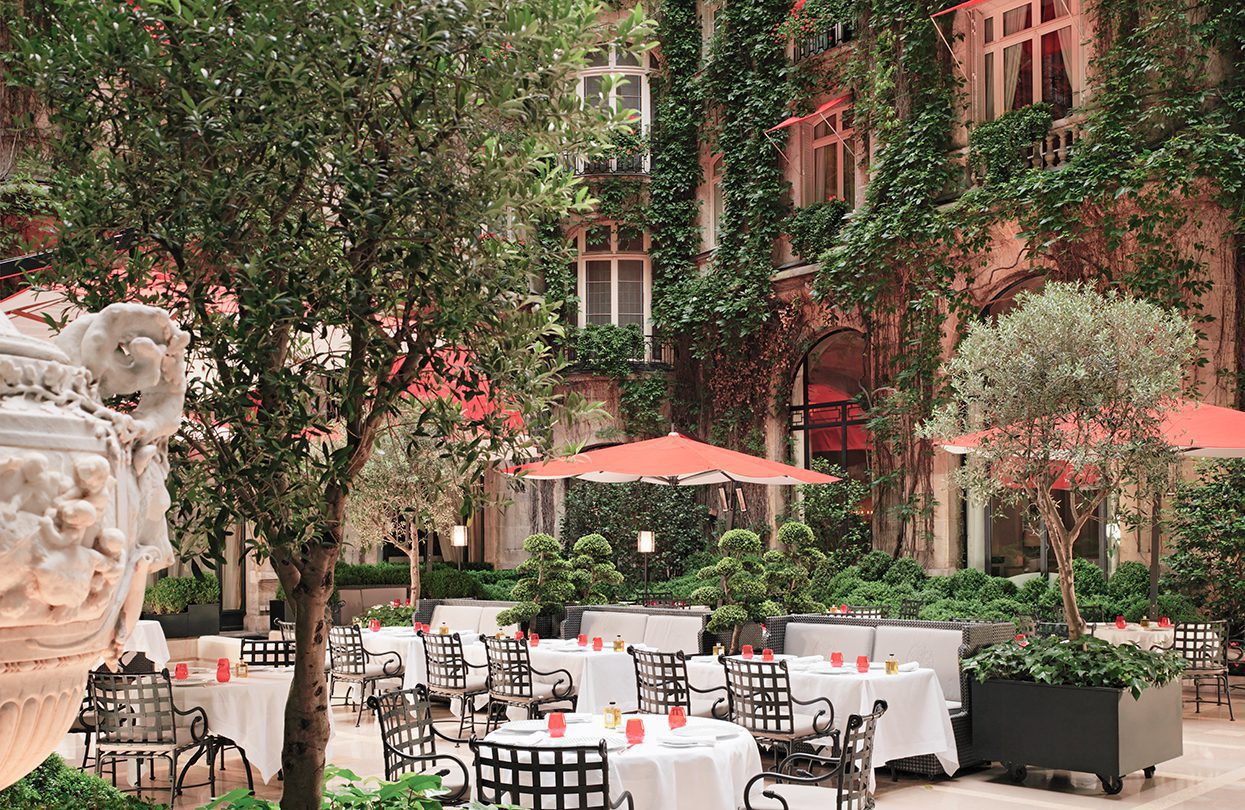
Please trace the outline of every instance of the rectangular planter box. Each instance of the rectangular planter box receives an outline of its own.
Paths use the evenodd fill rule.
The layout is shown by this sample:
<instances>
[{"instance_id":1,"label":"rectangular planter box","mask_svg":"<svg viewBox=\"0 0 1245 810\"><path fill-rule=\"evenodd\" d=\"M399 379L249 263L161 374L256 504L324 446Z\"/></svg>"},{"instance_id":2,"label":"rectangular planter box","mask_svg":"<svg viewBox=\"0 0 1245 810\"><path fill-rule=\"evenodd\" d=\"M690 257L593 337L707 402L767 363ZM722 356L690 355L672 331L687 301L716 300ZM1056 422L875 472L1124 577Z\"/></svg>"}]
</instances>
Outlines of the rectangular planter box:
<instances>
[{"instance_id":1,"label":"rectangular planter box","mask_svg":"<svg viewBox=\"0 0 1245 810\"><path fill-rule=\"evenodd\" d=\"M1003 762L1011 766L1031 766L1092 773L1104 778L1104 788L1113 793L1107 781L1140 770L1150 771L1157 764L1182 755L1182 700L1180 679L1166 685L1145 690L1137 701L1124 689L1055 686L1027 682L995 680L972 684L973 747L983 759Z\"/></svg>"},{"instance_id":2,"label":"rectangular planter box","mask_svg":"<svg viewBox=\"0 0 1245 810\"><path fill-rule=\"evenodd\" d=\"M184 638L218 634L220 630L220 604L190 605L186 612L173 614L143 614L142 618L159 622L166 638Z\"/></svg>"}]
</instances>

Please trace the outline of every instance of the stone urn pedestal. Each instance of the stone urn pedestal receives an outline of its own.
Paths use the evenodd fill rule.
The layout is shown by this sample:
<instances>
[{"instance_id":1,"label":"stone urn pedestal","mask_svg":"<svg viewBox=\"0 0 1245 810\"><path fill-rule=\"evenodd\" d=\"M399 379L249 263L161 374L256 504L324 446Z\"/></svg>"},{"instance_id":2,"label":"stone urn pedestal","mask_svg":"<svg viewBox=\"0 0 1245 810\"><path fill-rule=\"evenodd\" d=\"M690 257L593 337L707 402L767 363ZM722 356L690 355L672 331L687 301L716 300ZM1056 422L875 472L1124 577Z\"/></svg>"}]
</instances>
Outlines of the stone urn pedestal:
<instances>
[{"instance_id":1,"label":"stone urn pedestal","mask_svg":"<svg viewBox=\"0 0 1245 810\"><path fill-rule=\"evenodd\" d=\"M52 343L22 336L0 315L0 790L17 780L44 760L66 734L84 698L88 671L102 662L114 665L141 610L146 577L174 560L164 518L170 501L165 487L168 436L176 430L184 397L184 354L187 338L162 310L122 303L79 318ZM104 397L142 392L138 406L126 414L104 407Z\"/></svg>"}]
</instances>

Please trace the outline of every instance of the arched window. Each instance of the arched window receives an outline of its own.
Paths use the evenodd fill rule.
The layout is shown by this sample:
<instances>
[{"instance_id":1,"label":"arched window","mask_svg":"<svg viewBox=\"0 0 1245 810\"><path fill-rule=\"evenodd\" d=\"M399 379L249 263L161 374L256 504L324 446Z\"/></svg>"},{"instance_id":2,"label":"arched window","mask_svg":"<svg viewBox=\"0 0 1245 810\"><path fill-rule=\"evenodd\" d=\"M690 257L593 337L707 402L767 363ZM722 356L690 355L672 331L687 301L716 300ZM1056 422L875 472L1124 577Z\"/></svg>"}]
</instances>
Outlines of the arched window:
<instances>
[{"instance_id":1,"label":"arched window","mask_svg":"<svg viewBox=\"0 0 1245 810\"><path fill-rule=\"evenodd\" d=\"M578 75L578 94L584 103L613 111L632 110L631 124L639 136L647 136L651 123L651 104L649 80L652 56L636 56L613 46L603 46L592 54L590 65ZM633 154L620 154L604 159L587 161L581 159L578 171L585 174L642 174L648 172L648 153L645 151ZM616 81L610 82L608 77L615 77Z\"/></svg>"},{"instance_id":2,"label":"arched window","mask_svg":"<svg viewBox=\"0 0 1245 810\"><path fill-rule=\"evenodd\" d=\"M799 365L794 381L790 410L790 425L796 463L809 468L815 458L841 466L854 478L865 480L868 476L868 453L870 439L865 423L865 409L860 400L867 387L863 334L847 329L830 333L819 340L809 351Z\"/></svg>"}]
</instances>

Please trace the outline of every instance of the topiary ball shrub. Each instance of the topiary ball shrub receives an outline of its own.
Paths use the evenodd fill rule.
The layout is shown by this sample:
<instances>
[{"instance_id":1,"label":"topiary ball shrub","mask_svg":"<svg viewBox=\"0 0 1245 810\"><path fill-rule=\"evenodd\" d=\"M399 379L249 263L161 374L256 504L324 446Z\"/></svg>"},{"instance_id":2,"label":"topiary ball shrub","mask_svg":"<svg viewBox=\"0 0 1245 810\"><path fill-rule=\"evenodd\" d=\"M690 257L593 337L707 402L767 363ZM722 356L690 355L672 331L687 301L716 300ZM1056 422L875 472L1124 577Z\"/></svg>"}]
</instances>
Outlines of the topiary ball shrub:
<instances>
[{"instance_id":1,"label":"topiary ball shrub","mask_svg":"<svg viewBox=\"0 0 1245 810\"><path fill-rule=\"evenodd\" d=\"M759 557L763 552L763 547L759 535L747 529L733 529L724 533L719 540L718 547L721 554L727 556L754 555Z\"/></svg>"},{"instance_id":2,"label":"topiary ball shrub","mask_svg":"<svg viewBox=\"0 0 1245 810\"><path fill-rule=\"evenodd\" d=\"M1107 583L1105 574L1099 566L1086 559L1078 558L1073 560L1073 576L1074 586L1077 597L1107 596Z\"/></svg>"},{"instance_id":3,"label":"topiary ball shrub","mask_svg":"<svg viewBox=\"0 0 1245 810\"><path fill-rule=\"evenodd\" d=\"M796 549L815 544L816 540L812 529L804 523L796 521L790 521L781 525L778 530L776 536L777 541L783 548Z\"/></svg>"},{"instance_id":4,"label":"topiary ball shrub","mask_svg":"<svg viewBox=\"0 0 1245 810\"><path fill-rule=\"evenodd\" d=\"M880 581L894 563L894 559L884 551L874 550L863 556L857 564L861 579L868 581Z\"/></svg>"},{"instance_id":5,"label":"topiary ball shrub","mask_svg":"<svg viewBox=\"0 0 1245 810\"><path fill-rule=\"evenodd\" d=\"M953 597L962 600L980 600L983 591L991 581L991 577L982 571L972 568L959 570L951 576ZM997 590L996 597L1001 595L1001 589Z\"/></svg>"},{"instance_id":6,"label":"topiary ball shrub","mask_svg":"<svg viewBox=\"0 0 1245 810\"><path fill-rule=\"evenodd\" d=\"M906 585L918 590L921 588L926 577L925 571L919 562L912 558L903 557L894 561L882 578L882 582L893 586Z\"/></svg>"},{"instance_id":7,"label":"topiary ball shrub","mask_svg":"<svg viewBox=\"0 0 1245 810\"><path fill-rule=\"evenodd\" d=\"M1127 603L1139 598L1144 598L1148 600L1150 573L1148 567L1141 562L1133 561L1127 561L1120 564L1108 582L1108 592L1112 599Z\"/></svg>"}]
</instances>

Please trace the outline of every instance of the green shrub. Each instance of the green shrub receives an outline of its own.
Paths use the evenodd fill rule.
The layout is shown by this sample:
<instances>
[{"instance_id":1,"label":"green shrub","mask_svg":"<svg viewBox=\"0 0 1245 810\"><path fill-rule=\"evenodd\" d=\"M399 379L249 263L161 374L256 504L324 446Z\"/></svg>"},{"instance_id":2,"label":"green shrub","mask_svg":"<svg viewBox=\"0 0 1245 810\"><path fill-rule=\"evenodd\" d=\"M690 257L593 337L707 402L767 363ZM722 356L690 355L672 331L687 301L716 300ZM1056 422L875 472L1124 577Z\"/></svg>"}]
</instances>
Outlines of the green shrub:
<instances>
[{"instance_id":1,"label":"green shrub","mask_svg":"<svg viewBox=\"0 0 1245 810\"><path fill-rule=\"evenodd\" d=\"M971 618L982 609L981 603L972 600L950 599L943 599L924 606L920 612L920 619L931 621L944 621Z\"/></svg>"},{"instance_id":2,"label":"green shrub","mask_svg":"<svg viewBox=\"0 0 1245 810\"><path fill-rule=\"evenodd\" d=\"M1148 600L1150 572L1145 564L1135 561L1121 562L1111 577L1108 583L1108 593L1112 599L1122 603L1127 603L1138 598L1144 598Z\"/></svg>"},{"instance_id":3,"label":"green shrub","mask_svg":"<svg viewBox=\"0 0 1245 810\"><path fill-rule=\"evenodd\" d=\"M1176 593L1164 593L1159 595L1157 605L1160 616L1168 616L1172 622L1197 621L1200 617L1198 609L1191 600L1182 594Z\"/></svg>"},{"instance_id":4,"label":"green shrub","mask_svg":"<svg viewBox=\"0 0 1245 810\"><path fill-rule=\"evenodd\" d=\"M1062 621L1064 616L1061 589L1056 585L1052 584L1040 597L1037 607L1042 618L1054 621Z\"/></svg>"},{"instance_id":5,"label":"green shrub","mask_svg":"<svg viewBox=\"0 0 1245 810\"><path fill-rule=\"evenodd\" d=\"M485 599L496 601L512 601L512 593L515 583L514 581L501 581L494 583L482 583L481 586L483 590Z\"/></svg>"},{"instance_id":6,"label":"green shrub","mask_svg":"<svg viewBox=\"0 0 1245 810\"><path fill-rule=\"evenodd\" d=\"M879 550L874 550L862 557L858 564L861 579L868 581L880 581L894 563L894 559L886 552Z\"/></svg>"},{"instance_id":7,"label":"green shrub","mask_svg":"<svg viewBox=\"0 0 1245 810\"><path fill-rule=\"evenodd\" d=\"M881 581L893 586L906 585L919 590L922 586L926 576L923 568L917 560L905 557L895 560L883 576Z\"/></svg>"},{"instance_id":8,"label":"green shrub","mask_svg":"<svg viewBox=\"0 0 1245 810\"><path fill-rule=\"evenodd\" d=\"M1018 595L1019 589L1017 585L1010 578L1002 577L994 577L994 581L998 584L1004 597L1013 598Z\"/></svg>"},{"instance_id":9,"label":"green shrub","mask_svg":"<svg viewBox=\"0 0 1245 810\"><path fill-rule=\"evenodd\" d=\"M613 550L605 537L597 533L591 533L579 538L574 545L569 576L576 589L575 598L579 604L608 604L625 581L613 563Z\"/></svg>"},{"instance_id":10,"label":"green shrub","mask_svg":"<svg viewBox=\"0 0 1245 810\"><path fill-rule=\"evenodd\" d=\"M408 627L412 626L414 607L409 605L400 605L396 607L389 603L371 606L360 616L353 618L354 622L361 625L366 625L373 619L379 620L382 626L397 626Z\"/></svg>"},{"instance_id":11,"label":"green shrub","mask_svg":"<svg viewBox=\"0 0 1245 810\"><path fill-rule=\"evenodd\" d=\"M972 129L969 139L969 164L987 186L1000 183L1029 168L1027 158L1030 147L1043 137L1050 129L1053 113L1051 104L1039 102L1003 114L991 121L979 123Z\"/></svg>"},{"instance_id":12,"label":"green shrub","mask_svg":"<svg viewBox=\"0 0 1245 810\"><path fill-rule=\"evenodd\" d=\"M991 600L983 605L979 611L967 617L985 620L1018 622L1020 617L1029 613L1028 607L1016 599L1003 597Z\"/></svg>"},{"instance_id":13,"label":"green shrub","mask_svg":"<svg viewBox=\"0 0 1245 810\"><path fill-rule=\"evenodd\" d=\"M952 584L952 594L955 598L963 600L978 600L992 578L979 569L961 569L951 576ZM1000 588L996 596L1002 596Z\"/></svg>"},{"instance_id":14,"label":"green shrub","mask_svg":"<svg viewBox=\"0 0 1245 810\"><path fill-rule=\"evenodd\" d=\"M445 565L436 565L431 572L425 572L421 578L421 598L437 599L456 598L483 598L486 593L483 585L471 572L460 571L456 568Z\"/></svg>"},{"instance_id":15,"label":"green shrub","mask_svg":"<svg viewBox=\"0 0 1245 810\"><path fill-rule=\"evenodd\" d=\"M1178 484L1173 504L1172 528L1174 552L1167 560L1170 570L1163 581L1165 587L1185 595L1192 604L1178 603L1183 611L1195 606L1208 617L1227 620L1232 634L1239 634L1245 626L1245 518L1245 458L1208 462L1199 469L1199 479Z\"/></svg>"},{"instance_id":16,"label":"green shrub","mask_svg":"<svg viewBox=\"0 0 1245 810\"><path fill-rule=\"evenodd\" d=\"M1117 602L1105 594L1082 597L1078 594L1078 608L1083 618L1087 621L1101 621L1108 622L1113 621L1122 612L1121 607Z\"/></svg>"},{"instance_id":17,"label":"green shrub","mask_svg":"<svg viewBox=\"0 0 1245 810\"><path fill-rule=\"evenodd\" d=\"M38 807L53 810L138 810L155 807L134 797L125 795L102 779L67 766L59 756L51 755L33 771L0 792L0 810L33 810Z\"/></svg>"},{"instance_id":18,"label":"green shrub","mask_svg":"<svg viewBox=\"0 0 1245 810\"><path fill-rule=\"evenodd\" d=\"M796 210L787 221L785 227L794 253L808 261L816 261L821 254L833 246L836 237L844 222L844 218L852 208L845 200L833 199L828 201L813 203Z\"/></svg>"},{"instance_id":19,"label":"green shrub","mask_svg":"<svg viewBox=\"0 0 1245 810\"><path fill-rule=\"evenodd\" d=\"M1120 611L1129 622L1137 622L1143 617L1148 616L1150 609L1150 604L1148 596L1136 598L1120 603L1122 606Z\"/></svg>"},{"instance_id":20,"label":"green shrub","mask_svg":"<svg viewBox=\"0 0 1245 810\"><path fill-rule=\"evenodd\" d=\"M832 572L828 566L823 566L814 576L812 587L813 595L816 600L828 605L835 605L844 603L850 593L864 581L860 575L860 570L858 566L849 566L837 572Z\"/></svg>"},{"instance_id":21,"label":"green shrub","mask_svg":"<svg viewBox=\"0 0 1245 810\"><path fill-rule=\"evenodd\" d=\"M910 597L913 592L909 585L892 586L882 582L863 582L848 594L845 600L849 606L854 605L884 605L894 607L904 598Z\"/></svg>"},{"instance_id":22,"label":"green shrub","mask_svg":"<svg viewBox=\"0 0 1245 810\"><path fill-rule=\"evenodd\" d=\"M835 571L858 562L871 549L871 528L869 522L861 512L861 504L870 494L869 485L851 478L845 470L816 457L811 466L818 472L839 477L841 481L831 484L799 485L791 506L791 518L800 520L811 528L821 548L833 562Z\"/></svg>"},{"instance_id":23,"label":"green shrub","mask_svg":"<svg viewBox=\"0 0 1245 810\"><path fill-rule=\"evenodd\" d=\"M981 586L973 591L971 595L956 591L959 598L969 598L984 603L997 599L1004 598L1005 592L1004 586L1001 583L1007 580L990 576L986 576L981 582Z\"/></svg>"},{"instance_id":24,"label":"green shrub","mask_svg":"<svg viewBox=\"0 0 1245 810\"><path fill-rule=\"evenodd\" d=\"M1073 578L1076 595L1079 601L1082 597L1107 596L1107 582L1103 570L1096 564L1084 558L1075 558L1073 562Z\"/></svg>"},{"instance_id":25,"label":"green shrub","mask_svg":"<svg viewBox=\"0 0 1245 810\"><path fill-rule=\"evenodd\" d=\"M161 578L147 588L144 597L144 610L149 613L160 614L172 614L185 612L190 604L218 604L221 598L220 583L215 575L205 574L200 577L189 576Z\"/></svg>"},{"instance_id":26,"label":"green shrub","mask_svg":"<svg viewBox=\"0 0 1245 810\"><path fill-rule=\"evenodd\" d=\"M1026 581L1019 589L1016 598L1027 605L1034 607L1038 605L1042 596L1052 588L1051 584L1045 576L1038 576Z\"/></svg>"},{"instance_id":27,"label":"green shrub","mask_svg":"<svg viewBox=\"0 0 1245 810\"><path fill-rule=\"evenodd\" d=\"M573 331L571 336L576 346L577 364L585 370L619 379L625 379L632 371L632 362L644 359L644 336L640 327L633 325L619 326L611 324L591 324Z\"/></svg>"},{"instance_id":28,"label":"green shrub","mask_svg":"<svg viewBox=\"0 0 1245 810\"><path fill-rule=\"evenodd\" d=\"M409 563L393 563L389 562L356 564L338 562L335 568L334 579L337 587L353 587L379 585L389 585L410 586L410 572Z\"/></svg>"},{"instance_id":29,"label":"green shrub","mask_svg":"<svg viewBox=\"0 0 1245 810\"><path fill-rule=\"evenodd\" d=\"M926 590L941 594L941 598L947 598L952 596L954 591L954 581L952 576L941 575L927 578L924 584Z\"/></svg>"}]
</instances>

